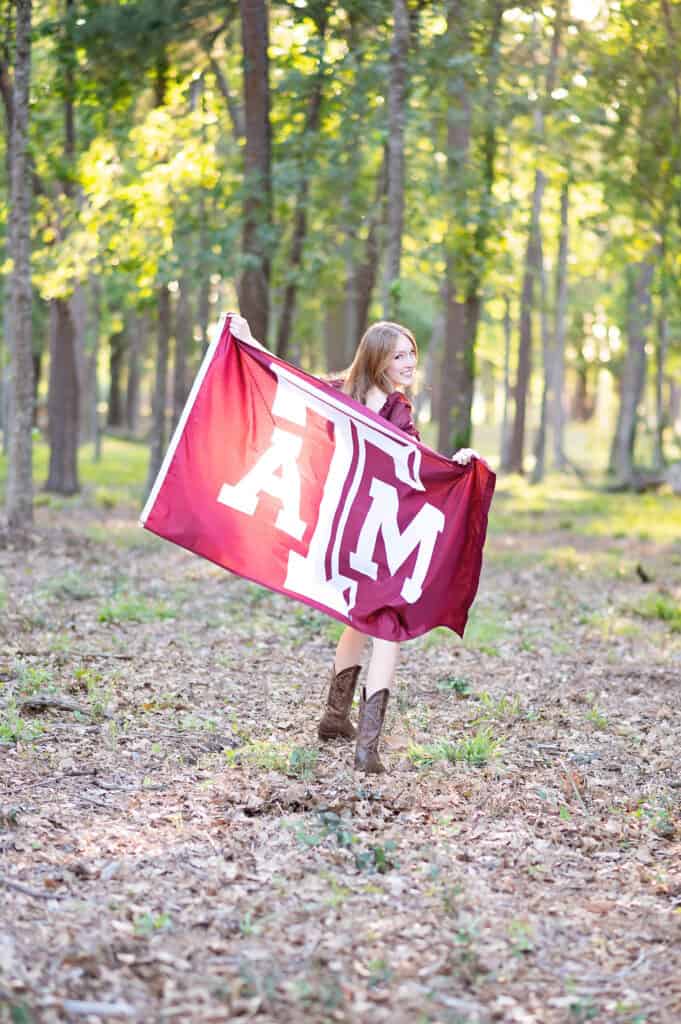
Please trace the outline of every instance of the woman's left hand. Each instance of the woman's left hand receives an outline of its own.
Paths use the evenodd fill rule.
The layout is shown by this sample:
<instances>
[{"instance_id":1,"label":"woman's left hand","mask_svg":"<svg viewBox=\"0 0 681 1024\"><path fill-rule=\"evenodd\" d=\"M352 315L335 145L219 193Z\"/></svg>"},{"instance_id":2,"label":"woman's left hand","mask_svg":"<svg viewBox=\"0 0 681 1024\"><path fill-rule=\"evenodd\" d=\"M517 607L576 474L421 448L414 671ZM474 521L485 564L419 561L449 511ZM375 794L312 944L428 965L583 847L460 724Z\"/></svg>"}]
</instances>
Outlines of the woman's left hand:
<instances>
[{"instance_id":1,"label":"woman's left hand","mask_svg":"<svg viewBox=\"0 0 681 1024\"><path fill-rule=\"evenodd\" d=\"M461 465L466 465L474 458L480 458L479 454L472 448L461 448L452 457L452 461L453 461Z\"/></svg>"}]
</instances>

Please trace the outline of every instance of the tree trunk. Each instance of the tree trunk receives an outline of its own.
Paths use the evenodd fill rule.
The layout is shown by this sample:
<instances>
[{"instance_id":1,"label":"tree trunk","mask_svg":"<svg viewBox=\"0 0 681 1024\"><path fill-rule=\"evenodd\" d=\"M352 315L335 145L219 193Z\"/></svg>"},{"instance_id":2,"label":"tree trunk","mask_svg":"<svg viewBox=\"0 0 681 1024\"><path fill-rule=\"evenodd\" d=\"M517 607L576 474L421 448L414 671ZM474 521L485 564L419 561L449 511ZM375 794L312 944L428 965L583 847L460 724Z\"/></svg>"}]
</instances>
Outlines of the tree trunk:
<instances>
[{"instance_id":1,"label":"tree trunk","mask_svg":"<svg viewBox=\"0 0 681 1024\"><path fill-rule=\"evenodd\" d=\"M453 250L450 239L457 236L454 224L447 240L444 298L445 302L445 340L441 369L438 447L443 452L467 445L470 438L470 410L472 399L473 353L468 332L466 302L460 298L465 288L458 279L461 272L462 253ZM447 80L447 178L453 218L464 218L467 201L465 177L468 166L471 137L472 105L469 85L461 66L462 57L469 57L471 45L469 29L462 0L447 0L447 27L452 46L451 58L455 68ZM468 426L466 430L466 414L468 410Z\"/></svg>"},{"instance_id":2,"label":"tree trunk","mask_svg":"<svg viewBox=\"0 0 681 1024\"><path fill-rule=\"evenodd\" d=\"M565 413L565 349L567 314L569 235L569 179L566 179L561 190L559 242L556 275L556 297L554 359L553 404L551 418L553 430L553 455L555 468L560 471L565 470L567 463L564 438L566 418Z\"/></svg>"},{"instance_id":3,"label":"tree trunk","mask_svg":"<svg viewBox=\"0 0 681 1024\"><path fill-rule=\"evenodd\" d=\"M246 138L245 149L245 196L243 210L242 252L245 265L238 283L239 300L241 312L249 322L254 337L266 344L268 335L269 307L270 257L268 250L272 224L271 166L271 138L269 104L268 58L268 8L266 0L240 0L244 70L244 94Z\"/></svg>"},{"instance_id":4,"label":"tree trunk","mask_svg":"<svg viewBox=\"0 0 681 1024\"><path fill-rule=\"evenodd\" d=\"M388 161L387 243L383 287L383 312L386 319L395 319L399 317L400 297L400 272L403 226L404 222L404 198L405 170L404 143L408 68L407 63L410 30L408 10L406 0L393 0L393 32L390 59L390 78L388 102Z\"/></svg>"},{"instance_id":5,"label":"tree trunk","mask_svg":"<svg viewBox=\"0 0 681 1024\"><path fill-rule=\"evenodd\" d=\"M11 140L10 223L9 251L13 261L10 282L11 325L9 386L10 414L8 423L9 449L6 506L9 530L17 533L33 523L32 434L33 410L33 386L30 247L30 217L31 189L28 158L28 143L32 0L16 0L16 46Z\"/></svg>"},{"instance_id":6,"label":"tree trunk","mask_svg":"<svg viewBox=\"0 0 681 1024\"><path fill-rule=\"evenodd\" d=\"M173 374L173 391L172 430L174 430L179 420L188 395L187 374L187 359L193 340L193 321L188 278L181 280L176 313L174 361Z\"/></svg>"},{"instance_id":7,"label":"tree trunk","mask_svg":"<svg viewBox=\"0 0 681 1024\"><path fill-rule=\"evenodd\" d=\"M543 376L539 423L534 446L534 454L535 462L530 480L533 485L543 481L545 471L546 440L548 411L552 396L553 356L549 327L548 312L548 292L546 274L544 262L541 230L538 236L539 247L538 258L538 268L540 284L540 315L542 350Z\"/></svg>"},{"instance_id":8,"label":"tree trunk","mask_svg":"<svg viewBox=\"0 0 681 1024\"><path fill-rule=\"evenodd\" d=\"M532 317L535 281L541 282L542 267L541 212L546 177L537 165L535 175L521 298L519 352L515 389L515 413L509 448L509 464L505 468L523 474L527 400L532 368ZM549 59L545 73L544 89L537 87L536 91L549 98L554 90L558 63L565 0L558 0L557 4ZM537 147L541 147L545 137L545 123L542 101L535 102L534 129Z\"/></svg>"},{"instance_id":9,"label":"tree trunk","mask_svg":"<svg viewBox=\"0 0 681 1024\"><path fill-rule=\"evenodd\" d=\"M610 470L621 484L629 484L633 477L634 465L633 461L637 426L637 411L644 390L647 360L645 350L647 329L650 319L650 288L654 267L650 257L630 272L630 294L627 329L628 345L622 374L620 390L620 403L616 428L611 451Z\"/></svg>"},{"instance_id":10,"label":"tree trunk","mask_svg":"<svg viewBox=\"0 0 681 1024\"><path fill-rule=\"evenodd\" d=\"M94 461L98 463L101 459L101 432L99 413L99 378L98 374L100 343L101 287L100 279L94 276L91 280L90 321L92 336L92 346L90 356L89 380L90 384L88 392L89 404L90 433L94 444Z\"/></svg>"},{"instance_id":11,"label":"tree trunk","mask_svg":"<svg viewBox=\"0 0 681 1024\"><path fill-rule=\"evenodd\" d=\"M79 394L75 328L69 301L65 299L54 299L50 305L50 372L48 406L48 430L50 445L49 473L45 487L47 491L69 496L79 491L77 460L79 433Z\"/></svg>"},{"instance_id":12,"label":"tree trunk","mask_svg":"<svg viewBox=\"0 0 681 1024\"><path fill-rule=\"evenodd\" d=\"M509 416L511 394L510 373L510 361L512 330L511 305L509 296L505 294L504 299L503 335L504 339L503 397L502 422L500 441L500 463L502 467L507 465L509 460L510 428L510 414Z\"/></svg>"},{"instance_id":13,"label":"tree trunk","mask_svg":"<svg viewBox=\"0 0 681 1024\"><path fill-rule=\"evenodd\" d=\"M312 138L318 134L324 82L324 58L323 51L327 20L327 11L323 9L316 23L319 36L320 56L306 115L303 139L300 146L301 156L298 172L300 176L295 211L291 249L288 262L287 279L278 327L276 351L281 358L287 358L291 330L295 314L298 284L302 261L304 244L307 233L307 221L310 181L310 154Z\"/></svg>"},{"instance_id":14,"label":"tree trunk","mask_svg":"<svg viewBox=\"0 0 681 1024\"><path fill-rule=\"evenodd\" d=\"M155 381L152 403L152 422L150 444L150 460L147 484L147 493L151 490L162 463L166 445L166 410L169 343L171 331L171 318L170 295L168 287L164 284L158 290L158 332Z\"/></svg>"},{"instance_id":15,"label":"tree trunk","mask_svg":"<svg viewBox=\"0 0 681 1024\"><path fill-rule=\"evenodd\" d=\"M141 372L140 365L143 348L143 331L146 326L146 315L135 314L130 318L129 329L128 362L127 373L127 385L125 401L125 421L126 429L131 436L135 436L139 427L140 381Z\"/></svg>"},{"instance_id":16,"label":"tree trunk","mask_svg":"<svg viewBox=\"0 0 681 1024\"><path fill-rule=\"evenodd\" d=\"M79 491L77 463L80 434L80 390L78 338L70 299L61 298L50 301L50 369L48 403L48 431L50 443L50 455L48 479L45 486L46 491L68 495ZM66 0L66 31L69 35L64 61L63 111L64 117L64 155L65 171L61 185L63 194L68 200L73 197L74 187L71 175L75 160L75 118L74 43L71 37L74 0Z\"/></svg>"},{"instance_id":17,"label":"tree trunk","mask_svg":"<svg viewBox=\"0 0 681 1024\"><path fill-rule=\"evenodd\" d=\"M109 373L110 383L107 416L107 426L113 428L120 428L123 424L123 398L122 377L124 368L127 345L125 328L110 337L109 346Z\"/></svg>"},{"instance_id":18,"label":"tree trunk","mask_svg":"<svg viewBox=\"0 0 681 1024\"><path fill-rule=\"evenodd\" d=\"M655 431L653 461L655 470L660 470L665 466L664 447L664 431L666 424L666 417L664 401L664 377L667 351L669 344L669 323L664 304L657 322L657 332L655 386ZM665 302L665 295L661 301Z\"/></svg>"},{"instance_id":19,"label":"tree trunk","mask_svg":"<svg viewBox=\"0 0 681 1024\"><path fill-rule=\"evenodd\" d=\"M516 379L514 390L515 406L513 423L509 447L508 471L522 473L524 469L524 450L527 400L532 366L532 319L535 282L540 276L540 223L541 207L546 178L541 170L536 170L530 222L521 295L520 324L520 333Z\"/></svg>"}]
</instances>

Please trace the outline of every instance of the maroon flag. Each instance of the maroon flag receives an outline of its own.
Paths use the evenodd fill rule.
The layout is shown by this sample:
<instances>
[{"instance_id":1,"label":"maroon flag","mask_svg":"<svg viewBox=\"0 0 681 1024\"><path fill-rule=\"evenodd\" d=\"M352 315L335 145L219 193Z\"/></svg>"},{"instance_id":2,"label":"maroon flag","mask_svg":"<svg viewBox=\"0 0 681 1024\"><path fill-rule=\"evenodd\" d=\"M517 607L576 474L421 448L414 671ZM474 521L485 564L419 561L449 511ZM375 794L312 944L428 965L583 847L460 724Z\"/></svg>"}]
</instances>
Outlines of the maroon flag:
<instances>
[{"instance_id":1,"label":"maroon flag","mask_svg":"<svg viewBox=\"0 0 681 1024\"><path fill-rule=\"evenodd\" d=\"M242 576L307 603L369 635L402 641L444 624L461 635L478 585L489 508L496 480L492 470L478 458L463 467L433 451L348 396L265 351L232 337L228 317L205 357L140 521L147 529Z\"/></svg>"}]
</instances>

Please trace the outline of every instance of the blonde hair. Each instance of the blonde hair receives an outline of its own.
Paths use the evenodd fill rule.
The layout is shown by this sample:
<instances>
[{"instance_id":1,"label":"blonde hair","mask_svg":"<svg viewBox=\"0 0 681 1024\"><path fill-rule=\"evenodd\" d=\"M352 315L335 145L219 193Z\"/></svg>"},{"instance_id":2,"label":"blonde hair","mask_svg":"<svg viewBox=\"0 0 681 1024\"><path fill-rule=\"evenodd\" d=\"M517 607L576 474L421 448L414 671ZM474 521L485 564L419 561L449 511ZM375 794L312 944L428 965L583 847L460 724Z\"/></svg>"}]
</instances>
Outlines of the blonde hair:
<instances>
[{"instance_id":1,"label":"blonde hair","mask_svg":"<svg viewBox=\"0 0 681 1024\"><path fill-rule=\"evenodd\" d=\"M409 329L397 323L386 321L380 321L371 325L362 336L352 363L346 373L342 390L363 404L371 387L376 386L387 394L393 390L393 386L387 376L386 372L399 337L403 336L411 343L414 355L418 354L415 338Z\"/></svg>"}]
</instances>

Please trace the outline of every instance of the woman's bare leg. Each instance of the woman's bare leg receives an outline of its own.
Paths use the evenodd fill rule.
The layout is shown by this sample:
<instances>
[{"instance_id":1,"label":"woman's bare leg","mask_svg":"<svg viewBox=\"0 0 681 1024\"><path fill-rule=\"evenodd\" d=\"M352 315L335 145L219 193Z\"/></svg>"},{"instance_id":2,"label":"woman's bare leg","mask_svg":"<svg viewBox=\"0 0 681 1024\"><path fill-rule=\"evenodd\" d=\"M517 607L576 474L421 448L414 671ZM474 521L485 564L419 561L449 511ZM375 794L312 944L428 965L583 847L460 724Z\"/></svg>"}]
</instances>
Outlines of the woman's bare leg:
<instances>
[{"instance_id":1,"label":"woman's bare leg","mask_svg":"<svg viewBox=\"0 0 681 1024\"><path fill-rule=\"evenodd\" d=\"M368 636L350 627L346 627L343 632L338 643L335 656L334 666L335 672L339 673L348 668L361 664Z\"/></svg>"},{"instance_id":2,"label":"woman's bare leg","mask_svg":"<svg viewBox=\"0 0 681 1024\"><path fill-rule=\"evenodd\" d=\"M400 644L396 642L374 638L372 654L370 659L365 689L367 701L375 693L383 689L391 690L399 655Z\"/></svg>"}]
</instances>

